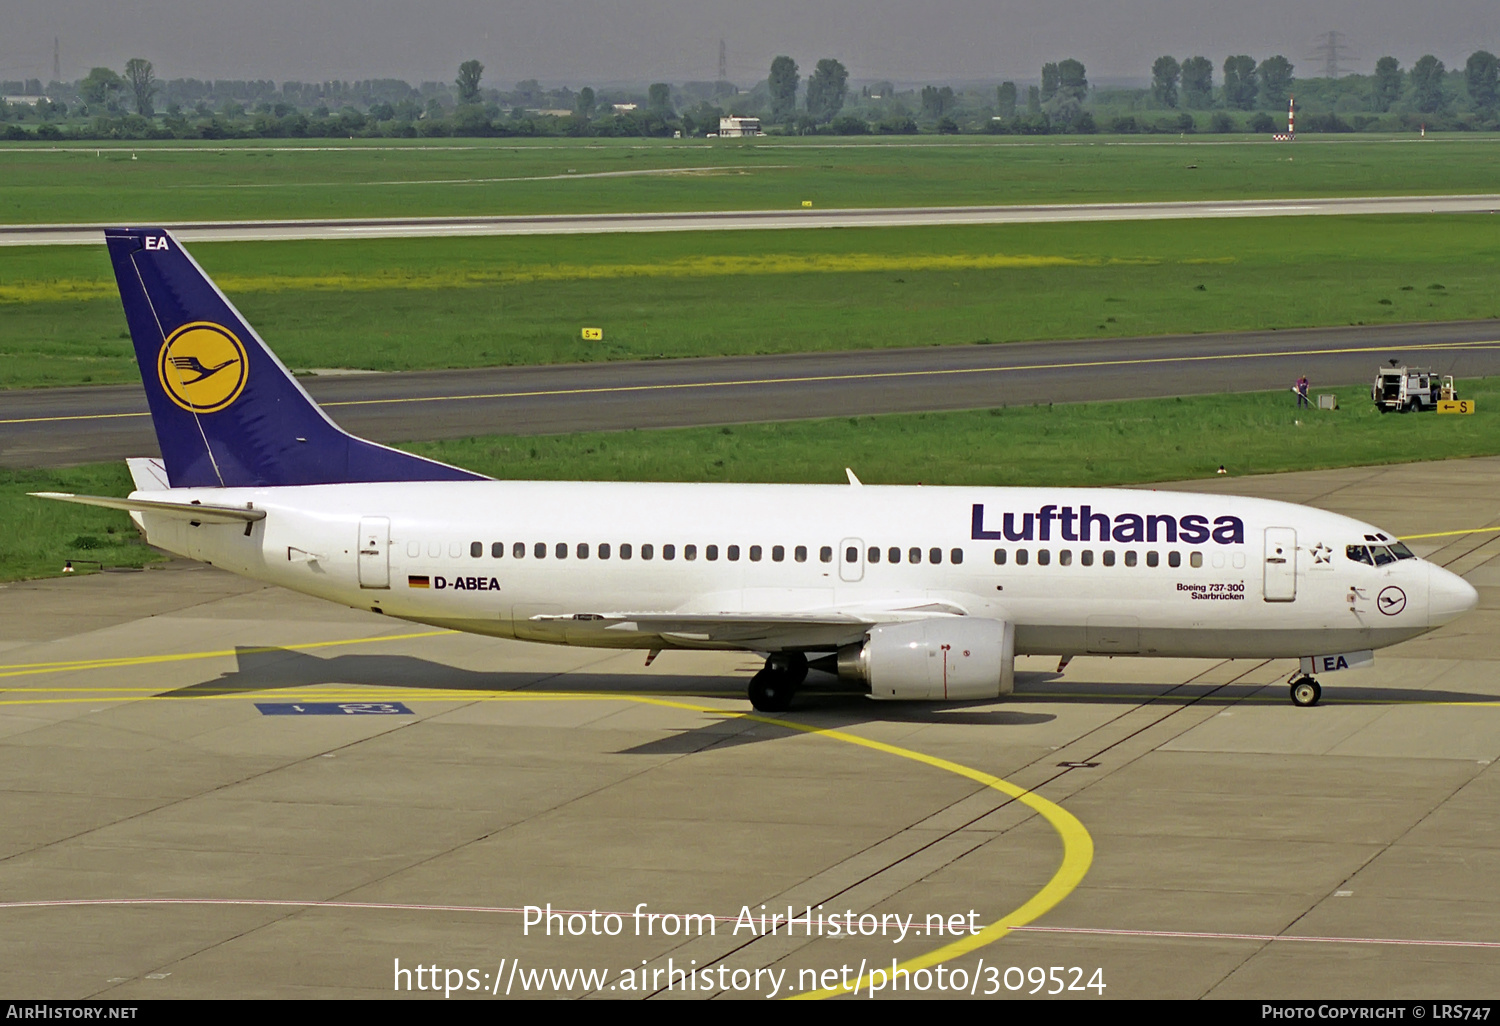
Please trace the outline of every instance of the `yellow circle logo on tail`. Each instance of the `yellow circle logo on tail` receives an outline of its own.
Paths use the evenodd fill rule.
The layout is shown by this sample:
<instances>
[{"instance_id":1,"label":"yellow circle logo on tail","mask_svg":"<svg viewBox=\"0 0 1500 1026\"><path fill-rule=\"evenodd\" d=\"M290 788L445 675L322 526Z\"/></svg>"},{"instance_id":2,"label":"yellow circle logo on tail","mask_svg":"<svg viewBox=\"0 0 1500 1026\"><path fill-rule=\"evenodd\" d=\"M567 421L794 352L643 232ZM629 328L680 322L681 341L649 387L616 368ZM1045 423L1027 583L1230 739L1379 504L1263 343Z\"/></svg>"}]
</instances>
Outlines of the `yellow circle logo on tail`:
<instances>
[{"instance_id":1,"label":"yellow circle logo on tail","mask_svg":"<svg viewBox=\"0 0 1500 1026\"><path fill-rule=\"evenodd\" d=\"M163 390L179 406L193 413L210 413L224 409L236 400L243 390L248 374L248 361L245 347L234 334L222 326L207 322L193 322L179 328L165 341L158 358L158 376Z\"/></svg>"}]
</instances>

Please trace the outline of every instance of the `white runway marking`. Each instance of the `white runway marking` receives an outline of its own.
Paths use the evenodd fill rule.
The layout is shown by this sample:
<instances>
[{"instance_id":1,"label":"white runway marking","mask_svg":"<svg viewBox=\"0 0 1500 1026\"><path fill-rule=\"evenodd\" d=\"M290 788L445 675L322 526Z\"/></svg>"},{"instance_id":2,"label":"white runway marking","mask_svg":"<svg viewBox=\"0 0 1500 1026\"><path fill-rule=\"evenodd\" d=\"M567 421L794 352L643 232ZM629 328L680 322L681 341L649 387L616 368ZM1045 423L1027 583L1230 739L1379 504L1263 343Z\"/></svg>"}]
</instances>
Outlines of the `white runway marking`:
<instances>
[{"instance_id":1,"label":"white runway marking","mask_svg":"<svg viewBox=\"0 0 1500 1026\"><path fill-rule=\"evenodd\" d=\"M1306 198L1280 200L1028 205L979 207L874 208L668 212L572 215L547 215L171 223L167 224L183 242L320 240L351 237L374 238L745 230L963 225L1293 216L1500 213L1500 194L1473 195ZM0 245L102 245L104 224L0 225Z\"/></svg>"}]
</instances>

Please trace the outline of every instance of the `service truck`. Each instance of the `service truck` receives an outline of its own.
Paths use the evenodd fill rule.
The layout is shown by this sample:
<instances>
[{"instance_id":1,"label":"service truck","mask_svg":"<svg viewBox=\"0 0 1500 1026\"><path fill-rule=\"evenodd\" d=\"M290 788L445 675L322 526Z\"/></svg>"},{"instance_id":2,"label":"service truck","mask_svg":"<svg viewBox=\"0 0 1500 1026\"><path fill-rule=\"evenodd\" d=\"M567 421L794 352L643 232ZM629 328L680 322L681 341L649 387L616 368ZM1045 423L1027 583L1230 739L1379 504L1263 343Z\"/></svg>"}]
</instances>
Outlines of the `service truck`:
<instances>
[{"instance_id":1,"label":"service truck","mask_svg":"<svg viewBox=\"0 0 1500 1026\"><path fill-rule=\"evenodd\" d=\"M1381 410L1403 412L1436 409L1439 400L1453 400L1458 398L1451 375L1438 375L1426 368L1400 366L1380 369L1372 387L1372 399Z\"/></svg>"}]
</instances>

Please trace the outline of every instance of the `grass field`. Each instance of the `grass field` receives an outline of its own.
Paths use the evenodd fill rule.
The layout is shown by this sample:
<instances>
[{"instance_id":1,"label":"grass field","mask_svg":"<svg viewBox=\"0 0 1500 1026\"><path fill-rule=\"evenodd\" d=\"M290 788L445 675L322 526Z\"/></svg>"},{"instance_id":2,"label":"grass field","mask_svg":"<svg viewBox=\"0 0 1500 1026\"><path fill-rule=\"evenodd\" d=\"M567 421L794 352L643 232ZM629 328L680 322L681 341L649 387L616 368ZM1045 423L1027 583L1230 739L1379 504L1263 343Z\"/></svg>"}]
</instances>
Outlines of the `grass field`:
<instances>
[{"instance_id":1,"label":"grass field","mask_svg":"<svg viewBox=\"0 0 1500 1026\"><path fill-rule=\"evenodd\" d=\"M842 483L847 465L867 484L984 485L1113 485L1212 477L1221 463L1234 475L1500 454L1500 377L1459 382L1463 395L1476 400L1478 413L1467 416L1379 414L1362 386L1335 390L1342 408L1336 411L1297 410L1286 392L825 420L734 427L530 437L494 437L412 445L405 448L501 478L559 480L736 481ZM57 471L0 472L0 579L56 575L66 559L94 559L109 565L138 565L158 557L138 542L125 514L28 498L26 491L52 490L125 495L131 487L124 465L95 465Z\"/></svg>"},{"instance_id":2,"label":"grass field","mask_svg":"<svg viewBox=\"0 0 1500 1026\"><path fill-rule=\"evenodd\" d=\"M0 581L59 576L66 560L74 560L79 572L95 571L100 564L108 568L139 567L163 560L163 555L144 544L127 515L117 511L32 498L25 493L37 491L60 491L80 494L127 495L134 487L124 462L88 465L54 470L0 470L0 521L6 528L0 535Z\"/></svg>"},{"instance_id":3,"label":"grass field","mask_svg":"<svg viewBox=\"0 0 1500 1026\"><path fill-rule=\"evenodd\" d=\"M1499 317L1500 222L1488 214L743 232L217 244L195 245L195 255L289 366L392 370L807 351ZM137 375L113 278L103 247L0 247L0 385L7 387L133 381ZM583 326L603 328L603 343L580 341Z\"/></svg>"},{"instance_id":4,"label":"grass field","mask_svg":"<svg viewBox=\"0 0 1500 1026\"><path fill-rule=\"evenodd\" d=\"M621 480L842 483L848 466L867 484L902 484L1012 486L1037 485L1080 486L1133 484L1214 476L1222 463L1234 476L1500 454L1500 377L1459 381L1462 396L1476 400L1477 412L1467 416L1381 414L1369 399L1369 386L1317 390L1339 396L1338 411L1298 410L1289 392L1248 393L1170 399L1012 407L988 410L828 419L727 427L536 436L506 436L404 445L407 449L502 479Z\"/></svg>"},{"instance_id":5,"label":"grass field","mask_svg":"<svg viewBox=\"0 0 1500 1026\"><path fill-rule=\"evenodd\" d=\"M1292 146L1241 136L1142 137L686 140L442 140L435 144L365 141L174 142L54 146L0 142L0 223L171 223L196 220L800 208L804 200L821 208L1493 192L1499 139L1485 134L1437 138L1341 136L1305 137Z\"/></svg>"}]
</instances>

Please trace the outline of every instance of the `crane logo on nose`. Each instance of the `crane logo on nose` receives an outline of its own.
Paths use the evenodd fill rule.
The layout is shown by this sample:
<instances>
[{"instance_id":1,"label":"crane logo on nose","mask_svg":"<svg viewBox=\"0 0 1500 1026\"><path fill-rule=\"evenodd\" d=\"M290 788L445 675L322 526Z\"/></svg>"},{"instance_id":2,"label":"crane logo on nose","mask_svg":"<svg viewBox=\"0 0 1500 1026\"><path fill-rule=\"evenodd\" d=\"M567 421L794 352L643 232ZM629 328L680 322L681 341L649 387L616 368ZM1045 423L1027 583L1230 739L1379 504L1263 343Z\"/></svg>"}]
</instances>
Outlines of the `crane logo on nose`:
<instances>
[{"instance_id":1,"label":"crane logo on nose","mask_svg":"<svg viewBox=\"0 0 1500 1026\"><path fill-rule=\"evenodd\" d=\"M1377 607L1382 614L1393 616L1399 614L1405 607L1407 599L1403 590L1395 586L1390 586L1381 590L1377 597Z\"/></svg>"}]
</instances>

